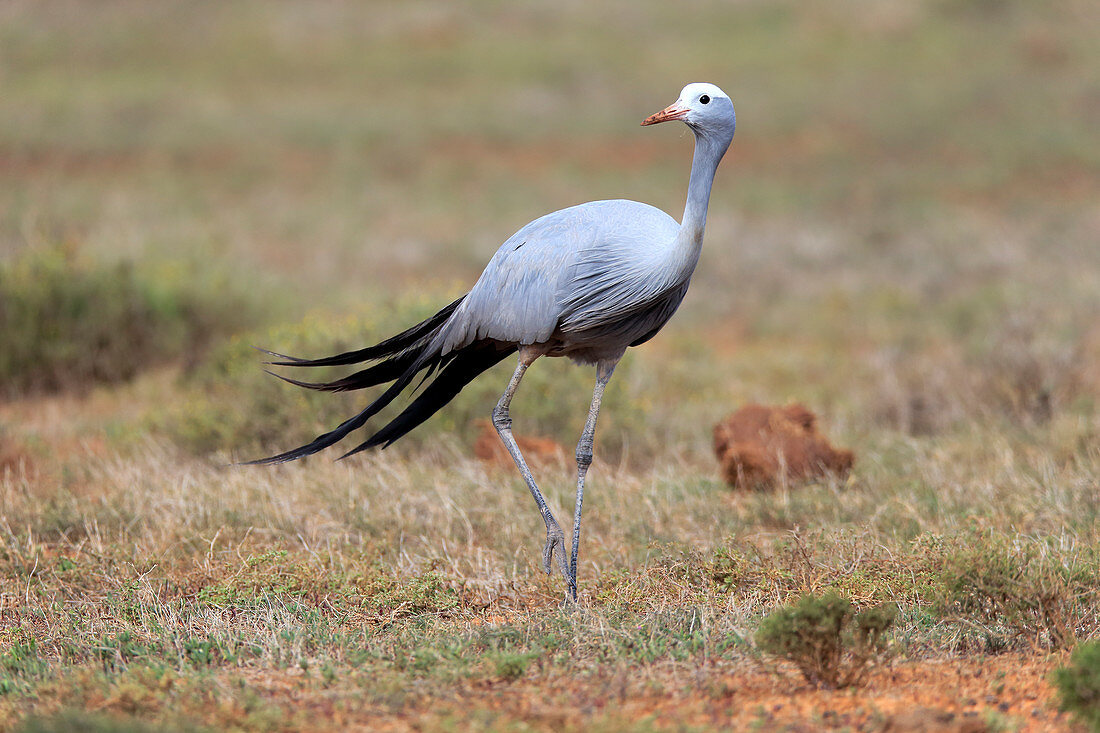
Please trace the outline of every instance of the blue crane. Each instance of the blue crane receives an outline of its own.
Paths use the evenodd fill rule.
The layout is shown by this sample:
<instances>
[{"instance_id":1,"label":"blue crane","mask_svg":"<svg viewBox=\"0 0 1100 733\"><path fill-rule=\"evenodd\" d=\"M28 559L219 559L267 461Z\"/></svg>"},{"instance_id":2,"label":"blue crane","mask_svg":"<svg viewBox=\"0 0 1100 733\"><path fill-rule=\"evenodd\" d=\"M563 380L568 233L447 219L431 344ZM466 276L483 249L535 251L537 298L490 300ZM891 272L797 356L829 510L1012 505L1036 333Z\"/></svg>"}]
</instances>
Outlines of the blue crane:
<instances>
[{"instance_id":1,"label":"blue crane","mask_svg":"<svg viewBox=\"0 0 1100 733\"><path fill-rule=\"evenodd\" d=\"M576 578L584 484L592 458L596 422L604 390L626 349L649 341L673 315L686 294L701 251L709 198L716 170L735 134L736 120L732 100L714 84L693 83L684 87L675 103L643 120L642 126L679 119L694 132L695 148L682 223L653 206L629 200L594 201L550 213L527 224L501 245L469 292L422 322L374 346L319 359L301 359L271 352L278 366L301 367L336 366L375 362L370 366L333 382L316 383L281 377L296 386L327 391L355 390L390 383L389 387L358 414L301 447L249 463L277 464L314 454L344 439L397 397L422 372L435 377L400 414L342 457L395 442L443 407L480 373L518 352L518 365L492 414L492 422L532 494L546 526L547 538L543 553L544 571L552 573L555 553L571 599L577 600ZM538 487L512 433L509 405L527 369L538 357L564 357L597 368L591 407L576 450L577 486L570 560L565 559L565 536Z\"/></svg>"}]
</instances>

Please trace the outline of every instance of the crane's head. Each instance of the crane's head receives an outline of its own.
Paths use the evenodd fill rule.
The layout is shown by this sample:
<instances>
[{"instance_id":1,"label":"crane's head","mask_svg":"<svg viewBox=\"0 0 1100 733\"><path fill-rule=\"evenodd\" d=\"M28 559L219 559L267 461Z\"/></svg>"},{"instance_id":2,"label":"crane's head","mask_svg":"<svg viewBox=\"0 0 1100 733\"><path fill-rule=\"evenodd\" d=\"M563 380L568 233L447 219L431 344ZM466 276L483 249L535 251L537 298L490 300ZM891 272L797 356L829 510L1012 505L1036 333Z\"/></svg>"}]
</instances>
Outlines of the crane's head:
<instances>
[{"instance_id":1,"label":"crane's head","mask_svg":"<svg viewBox=\"0 0 1100 733\"><path fill-rule=\"evenodd\" d=\"M673 120L683 121L696 132L721 138L725 136L727 142L732 139L736 125L736 118L732 101L718 86L707 83L691 83L684 87L675 103L641 121L642 126Z\"/></svg>"}]
</instances>

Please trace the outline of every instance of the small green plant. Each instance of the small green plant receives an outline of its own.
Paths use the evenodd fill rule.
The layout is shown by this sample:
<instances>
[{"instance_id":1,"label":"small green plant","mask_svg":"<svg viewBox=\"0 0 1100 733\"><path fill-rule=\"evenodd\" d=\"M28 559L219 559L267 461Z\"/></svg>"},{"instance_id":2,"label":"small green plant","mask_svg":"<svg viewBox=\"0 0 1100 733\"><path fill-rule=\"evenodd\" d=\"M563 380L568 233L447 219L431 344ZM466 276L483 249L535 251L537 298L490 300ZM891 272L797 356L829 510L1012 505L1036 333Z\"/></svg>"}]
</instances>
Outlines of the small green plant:
<instances>
[{"instance_id":1,"label":"small green plant","mask_svg":"<svg viewBox=\"0 0 1100 733\"><path fill-rule=\"evenodd\" d=\"M16 628L12 633L0 635L0 644L8 647L0 652L0 695L12 693L48 675L49 669L48 662L40 657L36 641L22 629Z\"/></svg>"},{"instance_id":2,"label":"small green plant","mask_svg":"<svg viewBox=\"0 0 1100 733\"><path fill-rule=\"evenodd\" d=\"M754 567L749 556L738 549L723 547L715 551L709 563L709 572L710 578L716 589L722 592L732 592L746 584L746 580L750 578Z\"/></svg>"},{"instance_id":3,"label":"small green plant","mask_svg":"<svg viewBox=\"0 0 1100 733\"><path fill-rule=\"evenodd\" d=\"M1055 670L1053 679L1061 700L1061 709L1071 713L1091 731L1100 731L1100 642L1094 641L1079 644L1072 654L1068 665Z\"/></svg>"},{"instance_id":4,"label":"small green plant","mask_svg":"<svg viewBox=\"0 0 1100 733\"><path fill-rule=\"evenodd\" d=\"M364 607L375 609L377 613L389 615L394 618L447 612L459 605L458 593L439 573L430 570L407 578L401 578L379 567L377 573L355 580Z\"/></svg>"},{"instance_id":5,"label":"small green plant","mask_svg":"<svg viewBox=\"0 0 1100 733\"><path fill-rule=\"evenodd\" d=\"M789 660L796 665L808 681L817 686L834 689L858 684L872 665L885 651L884 633L893 625L898 612L897 605L890 603L855 612L850 601L834 593L819 597L807 594L794 604L778 609L765 617L755 636L756 643L762 651Z\"/></svg>"},{"instance_id":6,"label":"small green plant","mask_svg":"<svg viewBox=\"0 0 1100 733\"><path fill-rule=\"evenodd\" d=\"M210 667L225 663L231 664L237 661L237 656L227 649L227 645L210 635L206 639L192 638L183 639L181 643L183 653L188 662L197 668Z\"/></svg>"},{"instance_id":7,"label":"small green plant","mask_svg":"<svg viewBox=\"0 0 1100 733\"><path fill-rule=\"evenodd\" d=\"M95 654L101 662L105 671L124 669L130 662L139 659L147 658L157 653L156 645L147 645L136 639L130 631L123 631L114 636L104 637L94 651Z\"/></svg>"}]
</instances>

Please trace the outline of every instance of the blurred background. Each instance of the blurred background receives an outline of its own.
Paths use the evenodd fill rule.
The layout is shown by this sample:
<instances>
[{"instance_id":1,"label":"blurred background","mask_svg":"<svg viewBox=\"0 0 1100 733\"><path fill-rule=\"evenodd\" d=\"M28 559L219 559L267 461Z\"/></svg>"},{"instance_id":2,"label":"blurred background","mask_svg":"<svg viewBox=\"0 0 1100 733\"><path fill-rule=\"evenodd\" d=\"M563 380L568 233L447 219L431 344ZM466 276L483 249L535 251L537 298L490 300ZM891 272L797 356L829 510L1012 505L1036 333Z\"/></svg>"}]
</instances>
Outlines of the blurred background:
<instances>
[{"instance_id":1,"label":"blurred background","mask_svg":"<svg viewBox=\"0 0 1100 733\"><path fill-rule=\"evenodd\" d=\"M433 311L469 287L500 242L533 217L586 200L630 197L681 215L693 141L683 127L640 128L638 121L674 100L684 83L710 80L732 95L739 131L716 181L703 258L686 303L663 334L624 363L600 422L605 454L644 462L651 454L706 457L713 422L745 401L804 401L851 445L1052 430L1071 452L1096 433L1100 366L1100 5L1084 0L1038 3L1021 0L630 2L37 2L10 0L0 5L0 390L16 406L54 394L117 400L104 419L114 440L156 432L194 453L284 447L343 417L356 401L306 396L263 375L249 344L306 355L359 344ZM584 414L593 375L554 363L525 385L515 411L521 428L573 442ZM487 414L512 367L505 364L419 434L461 429ZM0 419L6 432L77 430L33 424L35 410L16 407Z\"/></svg>"}]
</instances>

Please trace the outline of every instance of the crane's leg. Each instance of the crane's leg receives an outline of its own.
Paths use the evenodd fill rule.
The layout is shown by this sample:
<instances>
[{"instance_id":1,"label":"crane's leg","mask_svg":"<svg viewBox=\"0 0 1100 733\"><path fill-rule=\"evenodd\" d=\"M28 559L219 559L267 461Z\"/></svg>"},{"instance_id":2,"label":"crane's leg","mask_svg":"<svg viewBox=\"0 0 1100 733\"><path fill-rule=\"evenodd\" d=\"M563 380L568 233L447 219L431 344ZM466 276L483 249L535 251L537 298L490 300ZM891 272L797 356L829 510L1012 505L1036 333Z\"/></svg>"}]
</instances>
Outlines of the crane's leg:
<instances>
[{"instance_id":1,"label":"crane's leg","mask_svg":"<svg viewBox=\"0 0 1100 733\"><path fill-rule=\"evenodd\" d=\"M576 450L577 472L577 484L569 578L568 579L570 596L575 601L577 597L577 583L576 579L579 548L581 519L585 478L593 459L593 445L596 423L605 387L618 363L617 359L601 361L597 364L597 379L587 420Z\"/></svg>"},{"instance_id":2,"label":"crane's leg","mask_svg":"<svg viewBox=\"0 0 1100 733\"><path fill-rule=\"evenodd\" d=\"M509 384L492 413L492 421L502 441L512 457L535 501L543 518L547 531L547 539L543 555L544 570L549 575L552 571L554 553L557 549L560 570L567 583L570 579L565 556L565 535L553 515L537 485L529 468L512 434L509 410L510 403L526 370L544 352L528 347L520 349L518 364Z\"/></svg>"}]
</instances>

